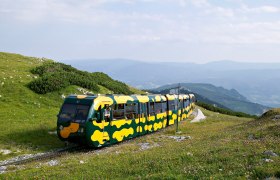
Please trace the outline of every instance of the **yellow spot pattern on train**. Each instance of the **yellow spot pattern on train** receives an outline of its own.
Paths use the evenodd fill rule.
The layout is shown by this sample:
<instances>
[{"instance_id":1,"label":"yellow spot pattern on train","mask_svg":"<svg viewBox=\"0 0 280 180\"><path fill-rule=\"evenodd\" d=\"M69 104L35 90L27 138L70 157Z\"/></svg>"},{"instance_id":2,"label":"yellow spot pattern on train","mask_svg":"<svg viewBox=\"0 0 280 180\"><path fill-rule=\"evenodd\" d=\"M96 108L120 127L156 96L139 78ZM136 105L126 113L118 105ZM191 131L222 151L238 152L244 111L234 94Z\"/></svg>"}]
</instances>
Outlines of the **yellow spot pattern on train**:
<instances>
[{"instance_id":1,"label":"yellow spot pattern on train","mask_svg":"<svg viewBox=\"0 0 280 180\"><path fill-rule=\"evenodd\" d=\"M149 121L154 121L155 120L155 116L149 116Z\"/></svg>"},{"instance_id":2,"label":"yellow spot pattern on train","mask_svg":"<svg viewBox=\"0 0 280 180\"><path fill-rule=\"evenodd\" d=\"M134 101L134 99L132 97L128 96L114 96L114 98L118 104L121 103L127 103L127 101Z\"/></svg>"},{"instance_id":3,"label":"yellow spot pattern on train","mask_svg":"<svg viewBox=\"0 0 280 180\"><path fill-rule=\"evenodd\" d=\"M94 109L97 110L98 110L99 106L101 105L103 109L105 103L106 104L112 105L113 103L113 99L109 97L103 96L99 96L93 101L95 102L94 105Z\"/></svg>"},{"instance_id":4,"label":"yellow spot pattern on train","mask_svg":"<svg viewBox=\"0 0 280 180\"><path fill-rule=\"evenodd\" d=\"M154 131L155 131L162 128L163 126L162 122L158 122L160 123L154 123Z\"/></svg>"},{"instance_id":5,"label":"yellow spot pattern on train","mask_svg":"<svg viewBox=\"0 0 280 180\"><path fill-rule=\"evenodd\" d=\"M161 119L166 117L166 113L161 113L156 115L157 119Z\"/></svg>"},{"instance_id":6,"label":"yellow spot pattern on train","mask_svg":"<svg viewBox=\"0 0 280 180\"><path fill-rule=\"evenodd\" d=\"M137 127L137 132L139 133L140 131L140 134L143 130L144 129L140 126Z\"/></svg>"},{"instance_id":7,"label":"yellow spot pattern on train","mask_svg":"<svg viewBox=\"0 0 280 180\"><path fill-rule=\"evenodd\" d=\"M149 98L146 96L136 96L136 98L140 101L138 102L144 103L149 101Z\"/></svg>"},{"instance_id":8,"label":"yellow spot pattern on train","mask_svg":"<svg viewBox=\"0 0 280 180\"><path fill-rule=\"evenodd\" d=\"M167 122L166 118L163 122L163 127L166 127L167 123Z\"/></svg>"},{"instance_id":9,"label":"yellow spot pattern on train","mask_svg":"<svg viewBox=\"0 0 280 180\"><path fill-rule=\"evenodd\" d=\"M136 124L138 124L140 122L145 123L146 122L146 118L144 117L142 117L142 119L141 117L139 121L139 118L135 119Z\"/></svg>"},{"instance_id":10,"label":"yellow spot pattern on train","mask_svg":"<svg viewBox=\"0 0 280 180\"><path fill-rule=\"evenodd\" d=\"M170 125L174 124L177 119L177 115L175 114L173 114L169 122Z\"/></svg>"},{"instance_id":11,"label":"yellow spot pattern on train","mask_svg":"<svg viewBox=\"0 0 280 180\"><path fill-rule=\"evenodd\" d=\"M161 96L155 96L155 98L156 102L160 102L161 100Z\"/></svg>"},{"instance_id":12,"label":"yellow spot pattern on train","mask_svg":"<svg viewBox=\"0 0 280 180\"><path fill-rule=\"evenodd\" d=\"M111 126L117 126L115 127L119 128L124 125L126 124L130 125L132 122L132 120L127 120L123 119L125 120L115 120L111 122Z\"/></svg>"},{"instance_id":13,"label":"yellow spot pattern on train","mask_svg":"<svg viewBox=\"0 0 280 180\"><path fill-rule=\"evenodd\" d=\"M145 123L146 122L146 118L144 117L142 118L140 118L140 122Z\"/></svg>"},{"instance_id":14,"label":"yellow spot pattern on train","mask_svg":"<svg viewBox=\"0 0 280 180\"><path fill-rule=\"evenodd\" d=\"M104 138L105 140L109 140L109 134L106 132L102 132L98 130L95 130L92 136L91 135L91 140L94 141L98 141L100 145L101 144L104 144L104 140L103 142Z\"/></svg>"},{"instance_id":15,"label":"yellow spot pattern on train","mask_svg":"<svg viewBox=\"0 0 280 180\"><path fill-rule=\"evenodd\" d=\"M104 120L100 123L95 122L97 121L93 121L93 125L99 127L101 129L105 129L103 128L109 125L109 122L105 122Z\"/></svg>"},{"instance_id":16,"label":"yellow spot pattern on train","mask_svg":"<svg viewBox=\"0 0 280 180\"><path fill-rule=\"evenodd\" d=\"M152 131L152 127L154 126L151 125L145 125L144 129L147 131L148 129L148 131Z\"/></svg>"},{"instance_id":17,"label":"yellow spot pattern on train","mask_svg":"<svg viewBox=\"0 0 280 180\"><path fill-rule=\"evenodd\" d=\"M125 128L119 131L115 131L113 135L113 138L116 139L118 140L116 141L122 141L124 137L128 137L129 135L133 135L134 131L132 127L128 129L126 128Z\"/></svg>"}]
</instances>

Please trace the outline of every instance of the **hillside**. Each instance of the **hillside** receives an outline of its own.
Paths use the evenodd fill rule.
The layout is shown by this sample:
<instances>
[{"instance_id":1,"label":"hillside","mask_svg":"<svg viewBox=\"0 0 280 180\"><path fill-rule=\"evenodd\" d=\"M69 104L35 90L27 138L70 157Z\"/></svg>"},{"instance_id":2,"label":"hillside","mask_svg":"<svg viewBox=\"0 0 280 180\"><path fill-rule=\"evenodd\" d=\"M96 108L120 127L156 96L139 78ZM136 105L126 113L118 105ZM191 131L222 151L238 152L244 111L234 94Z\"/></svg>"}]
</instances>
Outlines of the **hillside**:
<instances>
[{"instance_id":1,"label":"hillside","mask_svg":"<svg viewBox=\"0 0 280 180\"><path fill-rule=\"evenodd\" d=\"M64 146L54 133L56 126L56 116L63 101L62 96L76 93L81 94L85 91L90 91L79 86L79 84L69 84L54 91L38 94L28 88L30 83L40 81L45 78L53 75L51 72L39 74L41 73L32 74L31 71L40 68L45 67L46 64L51 64L56 63L50 60L42 58L28 57L17 54L4 53L0 52L0 121L1 125L0 142L0 149L9 149L14 153L7 155L0 154L0 160L5 159L11 156L27 153L47 150ZM113 89L108 89L105 84L97 83L98 91L92 91L95 93L111 93ZM108 82L115 83L120 86L127 86L119 82L112 79L105 74L96 73L92 75L99 75L103 78L107 78ZM82 72L65 65L73 71L91 76L91 73ZM139 90L129 87L129 91L133 93L139 93ZM43 81L45 83L51 84L54 82ZM73 77L75 77L75 73L72 73ZM56 67L61 67L56 64ZM58 71L52 72L57 73Z\"/></svg>"},{"instance_id":2,"label":"hillside","mask_svg":"<svg viewBox=\"0 0 280 180\"><path fill-rule=\"evenodd\" d=\"M280 110L271 111L260 119L257 120L245 118L241 118L215 113L202 109L203 113L208 117L205 121L198 123L191 123L185 120L178 125L181 132L180 137L176 141L175 127L172 126L159 132L141 137L116 145L100 149L87 152L82 152L70 153L61 157L54 158L47 160L20 165L16 167L7 167L11 170L0 176L0 178L11 178L16 177L22 179L31 179L35 178L44 179L134 179L160 179L164 178L169 179L251 179L280 178L280 173L279 169L280 163L280 159L278 155L280 154L280 121L272 120L276 114L280 114ZM50 162L56 162L55 166Z\"/></svg>"},{"instance_id":3,"label":"hillside","mask_svg":"<svg viewBox=\"0 0 280 180\"><path fill-rule=\"evenodd\" d=\"M251 102L262 104L271 107L280 107L280 97L279 93L280 89L280 84L274 82L279 82L280 78L280 63L244 63L229 61L218 61L204 64L167 62L155 62L151 63L126 59L79 59L77 60L66 60L64 61L80 69L90 71L100 71L106 73L112 77L139 88L146 89L150 89L169 84L181 82L198 83L208 83L229 89L233 88L248 98ZM114 64L114 66L108 66L108 64ZM142 74L143 70L148 73Z\"/></svg>"},{"instance_id":4,"label":"hillside","mask_svg":"<svg viewBox=\"0 0 280 180\"><path fill-rule=\"evenodd\" d=\"M14 166L0 167L0 179L122 179L126 178L135 179L160 179L164 178L171 179L207 179L211 178L220 179L246 179L263 179L269 177L280 177L280 158L271 154L280 155L280 120L273 120L275 116L280 114L280 110L271 110L258 119L242 118L215 113L201 108L207 119L200 123L193 124L188 121L184 121L179 124L181 138L173 139L180 135L175 134L175 125L161 131L105 148L84 152L68 153L60 157ZM0 121L1 125L0 142L0 161L24 154L33 154L64 147L64 143L60 141L55 133L56 125L56 116L63 101L61 94L80 93L78 85L70 85L62 89L44 94L38 94L29 89L28 84L42 77L31 73L32 69L40 67L50 60L40 58L26 57L18 54L0 53ZM100 93L111 92L106 87L99 85ZM1 150L8 150L12 153L6 154ZM131 87L130 91L137 91Z\"/></svg>"},{"instance_id":5,"label":"hillside","mask_svg":"<svg viewBox=\"0 0 280 180\"><path fill-rule=\"evenodd\" d=\"M260 115L264 112L270 108L259 104L253 103L249 101L235 90L234 89L228 90L224 88L215 86L210 84L196 83L181 83L182 90L181 91L185 91L192 92L196 94L198 94L198 100L204 101L205 98L216 103L219 107L219 104L225 107L234 111L242 112L254 115ZM170 89L178 86L178 84L172 84L163 86L160 87L152 90L156 91L161 92L161 91ZM207 101L206 101L208 103L212 103Z\"/></svg>"}]
</instances>

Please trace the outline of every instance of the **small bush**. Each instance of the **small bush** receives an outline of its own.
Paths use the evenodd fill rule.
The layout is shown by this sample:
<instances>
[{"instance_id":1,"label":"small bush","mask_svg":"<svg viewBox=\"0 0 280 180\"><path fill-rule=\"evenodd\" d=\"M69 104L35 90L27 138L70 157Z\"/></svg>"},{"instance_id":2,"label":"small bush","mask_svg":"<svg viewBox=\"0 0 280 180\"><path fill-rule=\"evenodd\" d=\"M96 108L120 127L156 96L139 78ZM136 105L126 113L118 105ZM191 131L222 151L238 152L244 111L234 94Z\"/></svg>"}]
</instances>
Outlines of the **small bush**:
<instances>
[{"instance_id":1,"label":"small bush","mask_svg":"<svg viewBox=\"0 0 280 180\"><path fill-rule=\"evenodd\" d=\"M54 91L59 90L66 87L70 85L69 81L69 77L64 73L62 73L58 72L60 73L55 73L47 74L40 78L33 81L29 84L29 88L37 93L42 94L43 94Z\"/></svg>"}]
</instances>

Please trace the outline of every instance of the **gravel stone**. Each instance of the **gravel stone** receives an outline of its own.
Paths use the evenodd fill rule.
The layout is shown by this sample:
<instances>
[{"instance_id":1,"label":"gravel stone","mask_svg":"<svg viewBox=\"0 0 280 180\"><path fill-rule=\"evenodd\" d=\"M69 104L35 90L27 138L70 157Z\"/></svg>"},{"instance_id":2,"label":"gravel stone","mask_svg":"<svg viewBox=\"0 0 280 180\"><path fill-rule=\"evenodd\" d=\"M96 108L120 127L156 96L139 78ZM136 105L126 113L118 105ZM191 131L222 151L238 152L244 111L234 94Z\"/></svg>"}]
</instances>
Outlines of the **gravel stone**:
<instances>
[{"instance_id":1,"label":"gravel stone","mask_svg":"<svg viewBox=\"0 0 280 180\"><path fill-rule=\"evenodd\" d=\"M274 157L279 156L271 150L267 150L262 153L269 156L276 156Z\"/></svg>"},{"instance_id":2,"label":"gravel stone","mask_svg":"<svg viewBox=\"0 0 280 180\"><path fill-rule=\"evenodd\" d=\"M59 164L60 163L56 160L52 160L46 163L50 166L55 166Z\"/></svg>"},{"instance_id":3,"label":"gravel stone","mask_svg":"<svg viewBox=\"0 0 280 180\"><path fill-rule=\"evenodd\" d=\"M7 167L5 166L0 166L0 174L6 173L5 172L7 169Z\"/></svg>"},{"instance_id":4,"label":"gravel stone","mask_svg":"<svg viewBox=\"0 0 280 180\"><path fill-rule=\"evenodd\" d=\"M275 162L271 159L266 159L268 158L262 160L266 161L264 162Z\"/></svg>"},{"instance_id":5,"label":"gravel stone","mask_svg":"<svg viewBox=\"0 0 280 180\"><path fill-rule=\"evenodd\" d=\"M146 150L154 147L158 147L160 145L156 143L152 144L148 143L139 143L140 147L140 150Z\"/></svg>"},{"instance_id":6,"label":"gravel stone","mask_svg":"<svg viewBox=\"0 0 280 180\"><path fill-rule=\"evenodd\" d=\"M12 153L12 151L5 149L1 149L0 152L2 155L8 155L8 154Z\"/></svg>"},{"instance_id":7,"label":"gravel stone","mask_svg":"<svg viewBox=\"0 0 280 180\"><path fill-rule=\"evenodd\" d=\"M275 120L280 120L280 115L274 115L276 116L272 119L274 120L277 121Z\"/></svg>"},{"instance_id":8,"label":"gravel stone","mask_svg":"<svg viewBox=\"0 0 280 180\"><path fill-rule=\"evenodd\" d=\"M188 139L192 139L192 137L190 136L168 136L168 137L173 139L177 141L178 142Z\"/></svg>"}]
</instances>

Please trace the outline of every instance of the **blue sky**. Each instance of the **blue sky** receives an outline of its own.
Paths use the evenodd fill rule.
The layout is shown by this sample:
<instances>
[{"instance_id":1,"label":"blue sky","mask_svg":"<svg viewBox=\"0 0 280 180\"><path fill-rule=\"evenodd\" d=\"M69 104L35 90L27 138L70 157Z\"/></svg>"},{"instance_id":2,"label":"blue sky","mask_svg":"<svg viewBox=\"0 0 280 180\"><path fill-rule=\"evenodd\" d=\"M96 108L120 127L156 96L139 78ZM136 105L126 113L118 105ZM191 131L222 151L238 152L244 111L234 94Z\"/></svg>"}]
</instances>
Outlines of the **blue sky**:
<instances>
[{"instance_id":1,"label":"blue sky","mask_svg":"<svg viewBox=\"0 0 280 180\"><path fill-rule=\"evenodd\" d=\"M91 58L122 58L149 61L169 61L202 63L221 60L231 60L243 62L280 62L280 0L274 0L173 0L12 0L0 0L0 51L19 53L30 56L45 57L57 60Z\"/></svg>"}]
</instances>

